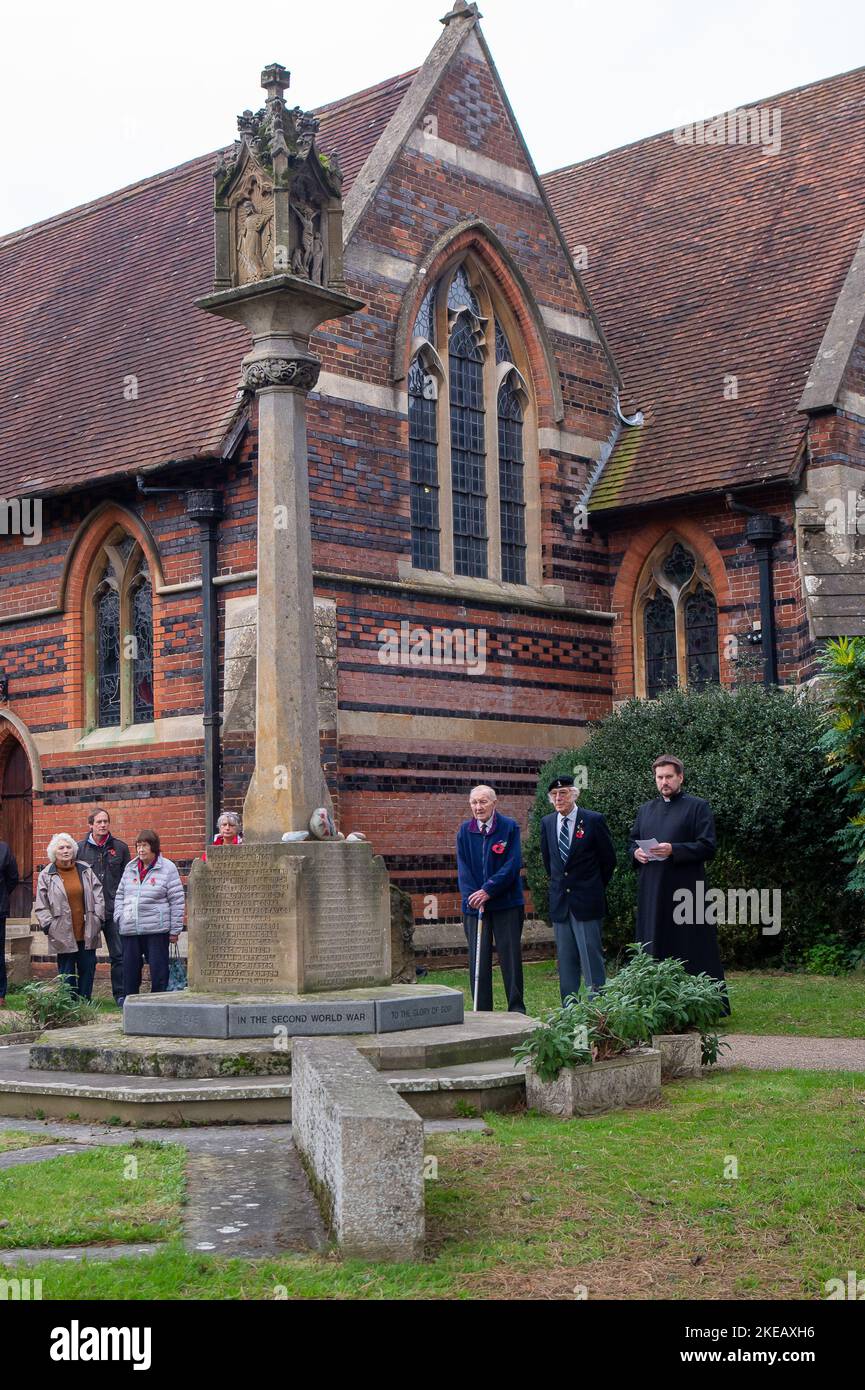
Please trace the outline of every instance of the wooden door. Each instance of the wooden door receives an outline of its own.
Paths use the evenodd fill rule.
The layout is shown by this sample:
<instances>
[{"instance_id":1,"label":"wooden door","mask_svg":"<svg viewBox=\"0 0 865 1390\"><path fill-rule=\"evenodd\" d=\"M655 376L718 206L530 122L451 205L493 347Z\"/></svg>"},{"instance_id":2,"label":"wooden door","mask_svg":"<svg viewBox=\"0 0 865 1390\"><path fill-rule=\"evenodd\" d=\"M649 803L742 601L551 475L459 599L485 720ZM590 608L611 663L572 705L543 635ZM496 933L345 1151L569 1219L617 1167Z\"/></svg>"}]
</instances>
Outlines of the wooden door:
<instances>
[{"instance_id":1,"label":"wooden door","mask_svg":"<svg viewBox=\"0 0 865 1390\"><path fill-rule=\"evenodd\" d=\"M33 901L32 779L29 760L23 746L15 740L0 775L0 837L8 843L16 858L21 882L12 895L8 914L10 918L25 918L29 920Z\"/></svg>"}]
</instances>

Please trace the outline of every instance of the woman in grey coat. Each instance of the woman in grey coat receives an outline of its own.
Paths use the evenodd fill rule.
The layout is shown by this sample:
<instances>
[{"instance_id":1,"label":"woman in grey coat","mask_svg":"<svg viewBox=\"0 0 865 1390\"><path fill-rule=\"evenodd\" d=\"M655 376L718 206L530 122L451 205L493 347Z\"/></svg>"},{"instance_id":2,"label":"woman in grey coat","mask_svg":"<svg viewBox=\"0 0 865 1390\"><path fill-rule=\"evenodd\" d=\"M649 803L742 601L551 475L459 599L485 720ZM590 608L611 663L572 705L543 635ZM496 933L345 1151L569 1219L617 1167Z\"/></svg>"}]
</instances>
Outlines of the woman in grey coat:
<instances>
[{"instance_id":1,"label":"woman in grey coat","mask_svg":"<svg viewBox=\"0 0 865 1390\"><path fill-rule=\"evenodd\" d=\"M135 844L136 856L127 865L119 884L115 900L114 919L120 932L123 955L123 996L138 995L140 988L143 956L149 964L153 994L166 991L169 974L169 942L176 942L182 928L185 902L184 890L176 865L161 854L160 838L155 831L147 829L138 833Z\"/></svg>"},{"instance_id":2,"label":"woman in grey coat","mask_svg":"<svg viewBox=\"0 0 865 1390\"><path fill-rule=\"evenodd\" d=\"M104 918L104 897L101 884L88 863L77 860L77 842L71 834L61 833L54 836L47 847L48 864L39 873L34 911L38 921L57 957L59 975L68 981L74 993L85 999L91 999L96 963L96 953Z\"/></svg>"}]
</instances>

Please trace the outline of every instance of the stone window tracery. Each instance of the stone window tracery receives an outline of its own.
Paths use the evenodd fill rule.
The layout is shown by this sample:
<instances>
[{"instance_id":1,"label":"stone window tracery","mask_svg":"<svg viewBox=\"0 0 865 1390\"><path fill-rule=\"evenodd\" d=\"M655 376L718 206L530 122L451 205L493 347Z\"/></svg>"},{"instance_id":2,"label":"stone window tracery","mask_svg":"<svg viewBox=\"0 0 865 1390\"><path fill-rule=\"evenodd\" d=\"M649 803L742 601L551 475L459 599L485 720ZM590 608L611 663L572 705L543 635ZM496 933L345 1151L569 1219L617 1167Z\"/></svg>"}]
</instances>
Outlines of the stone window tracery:
<instances>
[{"instance_id":1,"label":"stone window tracery","mask_svg":"<svg viewBox=\"0 0 865 1390\"><path fill-rule=\"evenodd\" d=\"M663 690L680 686L698 689L719 681L718 616L717 604L707 571L690 549L680 541L668 537L655 550L646 565L636 594L634 627L636 652L637 694L650 699L657 698Z\"/></svg>"},{"instance_id":2,"label":"stone window tracery","mask_svg":"<svg viewBox=\"0 0 865 1390\"><path fill-rule=\"evenodd\" d=\"M536 420L532 398L520 364L527 368L515 321L501 308L479 266L469 257L453 266L429 288L415 315L408 379L408 400L413 568L516 584L540 583L540 558Z\"/></svg>"},{"instance_id":3,"label":"stone window tracery","mask_svg":"<svg viewBox=\"0 0 865 1390\"><path fill-rule=\"evenodd\" d=\"M86 725L90 728L126 727L131 724L148 723L154 719L152 586L146 560L137 541L117 526L105 540L92 565L87 592L85 618L85 648L91 679L87 681Z\"/></svg>"}]
</instances>

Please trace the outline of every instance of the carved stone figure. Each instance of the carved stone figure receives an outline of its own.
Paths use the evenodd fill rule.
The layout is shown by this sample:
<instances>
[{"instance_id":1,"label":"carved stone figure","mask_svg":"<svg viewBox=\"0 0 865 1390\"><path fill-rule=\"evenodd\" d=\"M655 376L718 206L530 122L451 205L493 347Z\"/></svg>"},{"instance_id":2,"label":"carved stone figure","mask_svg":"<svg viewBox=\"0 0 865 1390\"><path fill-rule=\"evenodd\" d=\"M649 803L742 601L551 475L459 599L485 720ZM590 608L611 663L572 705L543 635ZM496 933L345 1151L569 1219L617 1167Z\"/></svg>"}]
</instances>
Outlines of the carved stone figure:
<instances>
[{"instance_id":1,"label":"carved stone figure","mask_svg":"<svg viewBox=\"0 0 865 1390\"><path fill-rule=\"evenodd\" d=\"M239 284L251 283L272 274L273 212L272 188L254 175L241 184L235 206L236 248L237 280Z\"/></svg>"},{"instance_id":2,"label":"carved stone figure","mask_svg":"<svg viewBox=\"0 0 865 1390\"><path fill-rule=\"evenodd\" d=\"M317 232L317 213L315 208L307 202L299 201L293 206L301 225L300 242L295 248L292 260L293 273L312 279L315 239Z\"/></svg>"}]
</instances>

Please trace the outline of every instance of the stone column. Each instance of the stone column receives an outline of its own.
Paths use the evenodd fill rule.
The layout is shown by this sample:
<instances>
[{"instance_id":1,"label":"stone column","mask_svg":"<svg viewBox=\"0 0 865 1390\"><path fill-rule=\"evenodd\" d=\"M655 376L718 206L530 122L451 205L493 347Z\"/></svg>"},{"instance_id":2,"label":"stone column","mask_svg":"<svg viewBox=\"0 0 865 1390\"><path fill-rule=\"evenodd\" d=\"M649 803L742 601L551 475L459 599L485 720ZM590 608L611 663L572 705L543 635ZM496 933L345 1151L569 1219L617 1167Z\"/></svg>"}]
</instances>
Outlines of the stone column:
<instances>
[{"instance_id":1,"label":"stone column","mask_svg":"<svg viewBox=\"0 0 865 1390\"><path fill-rule=\"evenodd\" d=\"M243 361L244 385L257 393L259 433L258 466L258 606L255 768L244 806L244 837L250 841L278 842L284 832L306 830L314 808L331 804L320 763L318 727L311 532L307 462L306 397L317 381L321 363L309 353L309 336L320 323L357 311L363 302L292 275L282 275L207 297L199 306L210 312L244 323L253 333L253 349Z\"/></svg>"}]
</instances>

